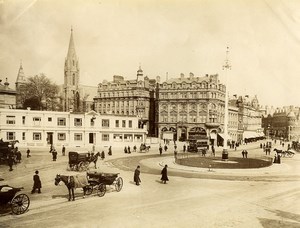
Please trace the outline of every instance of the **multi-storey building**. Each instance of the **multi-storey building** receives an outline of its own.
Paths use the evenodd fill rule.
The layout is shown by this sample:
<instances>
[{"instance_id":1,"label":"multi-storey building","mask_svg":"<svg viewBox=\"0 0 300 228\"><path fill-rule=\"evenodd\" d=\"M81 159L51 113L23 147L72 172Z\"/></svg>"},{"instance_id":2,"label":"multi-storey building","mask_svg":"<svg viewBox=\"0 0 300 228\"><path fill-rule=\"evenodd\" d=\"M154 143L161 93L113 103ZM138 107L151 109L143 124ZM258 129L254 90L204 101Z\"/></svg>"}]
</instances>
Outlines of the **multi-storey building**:
<instances>
[{"instance_id":1,"label":"multi-storey building","mask_svg":"<svg viewBox=\"0 0 300 228\"><path fill-rule=\"evenodd\" d=\"M213 144L216 140L216 135L222 132L224 120L225 85L219 82L218 75L207 75L203 77L194 77L194 73L190 73L188 77L184 77L184 74L181 74L180 78L173 78L159 84L158 89L158 96L157 100L158 104L158 119L157 124L158 130L158 134L161 139L178 140L186 140L190 137L188 136L197 134L204 137L208 137Z\"/></svg>"},{"instance_id":2,"label":"multi-storey building","mask_svg":"<svg viewBox=\"0 0 300 228\"><path fill-rule=\"evenodd\" d=\"M116 146L131 145L138 145L145 141L146 129L138 126L138 117L131 117L112 115L101 115L93 111L86 113L60 112L48 111L34 111L29 109L25 110L7 109L0 109L0 136L4 141L19 140L19 145L25 147L38 146L42 147L51 145L58 146L62 146L90 148L94 145L103 147L110 145Z\"/></svg>"},{"instance_id":3,"label":"multi-storey building","mask_svg":"<svg viewBox=\"0 0 300 228\"><path fill-rule=\"evenodd\" d=\"M155 135L154 125L155 123L154 117L155 101L155 92L156 80L150 79L146 76L144 78L141 66L137 72L137 79L129 80L125 80L123 76L113 76L113 81L109 81L105 80L101 83L98 84L98 95L94 99L94 104L95 110L101 114L105 114L109 113L114 114L125 116L138 116L140 126L147 125L148 135Z\"/></svg>"},{"instance_id":4,"label":"multi-storey building","mask_svg":"<svg viewBox=\"0 0 300 228\"><path fill-rule=\"evenodd\" d=\"M15 108L16 106L16 91L10 88L6 77L6 81L2 84L2 80L0 80L0 108Z\"/></svg>"},{"instance_id":5,"label":"multi-storey building","mask_svg":"<svg viewBox=\"0 0 300 228\"><path fill-rule=\"evenodd\" d=\"M265 136L264 135L262 125L262 114L257 97L257 96L252 97L251 99L248 95L244 96L239 96L238 98L235 94L235 97L231 98L230 101L231 106L236 106L238 109L238 124L237 137L237 141L242 141L260 138Z\"/></svg>"},{"instance_id":6,"label":"multi-storey building","mask_svg":"<svg viewBox=\"0 0 300 228\"><path fill-rule=\"evenodd\" d=\"M282 108L272 109L272 112L266 112L262 120L264 131L267 136L271 138L290 140L294 141L298 141L300 137L300 108L298 107L290 106L286 106ZM268 106L266 109L269 110Z\"/></svg>"}]
</instances>

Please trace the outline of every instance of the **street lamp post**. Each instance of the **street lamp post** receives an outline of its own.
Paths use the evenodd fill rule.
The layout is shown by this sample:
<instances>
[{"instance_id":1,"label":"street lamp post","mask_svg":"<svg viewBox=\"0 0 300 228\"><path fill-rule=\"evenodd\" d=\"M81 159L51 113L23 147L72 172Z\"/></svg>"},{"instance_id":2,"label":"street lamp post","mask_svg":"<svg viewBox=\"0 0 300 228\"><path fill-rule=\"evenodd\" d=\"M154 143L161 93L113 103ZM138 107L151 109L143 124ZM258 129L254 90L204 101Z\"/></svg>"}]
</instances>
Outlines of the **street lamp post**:
<instances>
[{"instance_id":1,"label":"street lamp post","mask_svg":"<svg viewBox=\"0 0 300 228\"><path fill-rule=\"evenodd\" d=\"M227 77L228 72L231 68L228 57L229 53L229 47L227 47L226 53L226 57L225 62L223 66L223 70L225 70L225 107L224 124L224 138L222 156L222 160L227 160L228 158L227 140L228 138L228 87L228 75Z\"/></svg>"}]
</instances>

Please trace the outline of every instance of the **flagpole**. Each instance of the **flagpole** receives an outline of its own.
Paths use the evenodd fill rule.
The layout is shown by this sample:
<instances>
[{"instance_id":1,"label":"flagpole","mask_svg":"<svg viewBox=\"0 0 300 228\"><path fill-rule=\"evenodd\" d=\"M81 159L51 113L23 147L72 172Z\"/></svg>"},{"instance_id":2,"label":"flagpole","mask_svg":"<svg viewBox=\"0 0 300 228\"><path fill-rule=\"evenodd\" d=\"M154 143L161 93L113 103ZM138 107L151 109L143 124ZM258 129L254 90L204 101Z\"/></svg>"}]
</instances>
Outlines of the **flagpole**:
<instances>
[{"instance_id":1,"label":"flagpole","mask_svg":"<svg viewBox=\"0 0 300 228\"><path fill-rule=\"evenodd\" d=\"M232 69L231 68L228 57L229 53L229 47L227 47L226 53L226 57L225 62L223 66L223 70L225 70L225 104L224 127L224 135L223 140L224 138L223 147L222 156L222 160L228 160L228 150L227 146L228 136L228 70Z\"/></svg>"}]
</instances>

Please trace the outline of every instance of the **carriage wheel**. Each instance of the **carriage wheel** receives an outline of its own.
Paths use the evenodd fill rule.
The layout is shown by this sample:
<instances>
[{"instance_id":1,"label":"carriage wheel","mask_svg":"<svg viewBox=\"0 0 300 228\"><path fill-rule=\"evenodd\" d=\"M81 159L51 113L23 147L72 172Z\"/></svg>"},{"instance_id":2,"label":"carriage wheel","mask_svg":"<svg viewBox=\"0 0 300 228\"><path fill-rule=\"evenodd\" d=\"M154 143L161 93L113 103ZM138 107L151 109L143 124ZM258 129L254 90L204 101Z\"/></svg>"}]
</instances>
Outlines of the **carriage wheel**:
<instances>
[{"instance_id":1,"label":"carriage wheel","mask_svg":"<svg viewBox=\"0 0 300 228\"><path fill-rule=\"evenodd\" d=\"M89 185L84 188L86 188L85 193L87 195L91 195L93 192L93 186Z\"/></svg>"},{"instance_id":2,"label":"carriage wheel","mask_svg":"<svg viewBox=\"0 0 300 228\"><path fill-rule=\"evenodd\" d=\"M11 204L12 213L17 215L22 214L27 211L28 208L30 204L30 200L28 196L25 194L19 194L12 199Z\"/></svg>"},{"instance_id":3,"label":"carriage wheel","mask_svg":"<svg viewBox=\"0 0 300 228\"><path fill-rule=\"evenodd\" d=\"M97 195L100 197L103 197L105 195L106 191L106 185L101 183L96 187L97 191Z\"/></svg>"},{"instance_id":4,"label":"carriage wheel","mask_svg":"<svg viewBox=\"0 0 300 228\"><path fill-rule=\"evenodd\" d=\"M121 191L121 190L123 186L123 179L120 177L119 176L116 180L115 187L117 192Z\"/></svg>"}]
</instances>

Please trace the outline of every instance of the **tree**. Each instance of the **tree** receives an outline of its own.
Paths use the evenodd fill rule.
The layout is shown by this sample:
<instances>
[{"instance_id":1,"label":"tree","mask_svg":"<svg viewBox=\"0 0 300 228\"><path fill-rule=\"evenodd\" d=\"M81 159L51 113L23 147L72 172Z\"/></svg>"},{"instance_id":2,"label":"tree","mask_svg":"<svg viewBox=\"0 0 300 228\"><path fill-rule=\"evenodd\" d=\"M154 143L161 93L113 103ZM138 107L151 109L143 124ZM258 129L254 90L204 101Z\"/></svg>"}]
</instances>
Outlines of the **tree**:
<instances>
[{"instance_id":1,"label":"tree","mask_svg":"<svg viewBox=\"0 0 300 228\"><path fill-rule=\"evenodd\" d=\"M35 110L60 110L61 107L59 103L59 96L58 98L59 87L43 74L39 74L28 78L26 84L25 82L24 88L22 92L23 108L25 108L29 107Z\"/></svg>"}]
</instances>

